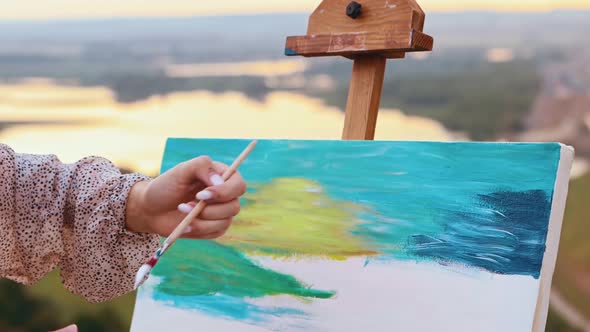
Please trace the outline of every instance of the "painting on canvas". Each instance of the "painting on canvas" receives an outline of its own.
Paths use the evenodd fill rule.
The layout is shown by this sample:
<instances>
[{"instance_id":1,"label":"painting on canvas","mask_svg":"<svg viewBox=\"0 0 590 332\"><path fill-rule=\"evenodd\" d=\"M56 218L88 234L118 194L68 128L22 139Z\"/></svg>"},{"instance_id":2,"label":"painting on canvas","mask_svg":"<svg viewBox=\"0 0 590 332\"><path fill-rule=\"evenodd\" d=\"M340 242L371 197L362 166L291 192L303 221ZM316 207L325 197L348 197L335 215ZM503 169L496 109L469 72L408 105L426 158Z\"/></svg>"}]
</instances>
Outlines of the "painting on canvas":
<instances>
[{"instance_id":1,"label":"painting on canvas","mask_svg":"<svg viewBox=\"0 0 590 332\"><path fill-rule=\"evenodd\" d=\"M556 143L536 144L262 140L240 170L250 187L242 201L242 210L225 236L214 241L179 240L162 259L138 293L131 331L424 331L539 331L543 329L547 311L549 286L554 268L573 152L571 148ZM229 165L249 142L240 140L171 139L167 143L162 168L163 173L180 162L206 154Z\"/></svg>"}]
</instances>

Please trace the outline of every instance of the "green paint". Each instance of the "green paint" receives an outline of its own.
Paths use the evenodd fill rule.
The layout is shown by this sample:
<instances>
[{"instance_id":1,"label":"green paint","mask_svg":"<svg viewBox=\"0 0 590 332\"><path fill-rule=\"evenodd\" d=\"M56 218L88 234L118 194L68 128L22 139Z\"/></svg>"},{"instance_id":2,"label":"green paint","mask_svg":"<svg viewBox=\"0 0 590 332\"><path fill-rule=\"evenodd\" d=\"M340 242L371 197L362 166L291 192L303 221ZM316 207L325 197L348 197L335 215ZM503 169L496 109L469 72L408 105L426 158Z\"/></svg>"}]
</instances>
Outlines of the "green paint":
<instances>
[{"instance_id":1,"label":"green paint","mask_svg":"<svg viewBox=\"0 0 590 332\"><path fill-rule=\"evenodd\" d=\"M354 236L351 232L361 222L355 215L361 210L360 206L349 203L335 201L328 196L317 182L302 178L280 178L259 187L254 193L248 193L245 197L247 202L228 232L221 240L224 244L232 246L242 251L258 255L281 256L314 256L335 259L344 259L351 256L376 254L367 248L360 237Z\"/></svg>"},{"instance_id":2,"label":"green paint","mask_svg":"<svg viewBox=\"0 0 590 332\"><path fill-rule=\"evenodd\" d=\"M164 282L158 283L157 290L170 295L189 296L222 294L237 297L261 297L269 295L286 294L301 297L330 298L335 293L326 291L314 290L302 284L293 277L266 269L256 264L237 250L211 241L179 240L154 269L153 274L164 278Z\"/></svg>"}]
</instances>

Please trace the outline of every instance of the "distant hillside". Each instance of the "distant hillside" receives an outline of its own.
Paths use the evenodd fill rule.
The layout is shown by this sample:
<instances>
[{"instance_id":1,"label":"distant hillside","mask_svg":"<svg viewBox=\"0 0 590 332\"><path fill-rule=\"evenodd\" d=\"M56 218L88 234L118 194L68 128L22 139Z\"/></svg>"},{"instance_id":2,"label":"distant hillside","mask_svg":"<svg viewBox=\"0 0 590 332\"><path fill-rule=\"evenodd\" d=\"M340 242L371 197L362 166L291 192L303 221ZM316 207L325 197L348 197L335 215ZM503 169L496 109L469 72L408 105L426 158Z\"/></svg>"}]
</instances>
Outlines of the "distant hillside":
<instances>
[{"instance_id":1,"label":"distant hillside","mask_svg":"<svg viewBox=\"0 0 590 332\"><path fill-rule=\"evenodd\" d=\"M141 18L52 21L0 21L0 54L27 45L32 52L44 45L71 45L105 43L112 44L129 40L140 46L144 42L166 42L180 50L192 51L195 56L201 53L222 55L226 59L239 54L242 58L251 56L282 57L285 36L303 34L306 30L307 14L267 14L265 15L196 17L190 18ZM435 37L435 49L440 51L450 47L517 47L521 48L552 47L588 47L587 43L579 43L587 38L585 31L590 31L590 11L558 11L545 13L462 12L458 13L427 13L425 31ZM150 47L137 47L144 52Z\"/></svg>"},{"instance_id":2,"label":"distant hillside","mask_svg":"<svg viewBox=\"0 0 590 332\"><path fill-rule=\"evenodd\" d=\"M283 86L271 84L262 76L216 77L171 77L166 71L167 65L219 62L239 62L275 59L288 60L284 53L285 37L306 33L307 14L277 14L270 15L194 17L190 18L144 18L77 20L32 22L2 21L0 28L0 81L13 81L28 77L47 77L63 83L87 86L104 86L113 90L118 102L134 102L154 96L183 91L205 90L214 92L237 91L251 98L262 99L272 91L287 90L320 98L329 104L344 108L350 75L350 61L342 58L310 59L305 71L282 77ZM587 40L586 31L590 31L590 11L571 12L558 11L546 13L510 13L488 12L427 13L425 31L435 37L435 47L425 61L408 56L404 61L388 62L382 101L383 107L400 109L407 114L429 117L440 121L450 130L466 132L474 140L492 140L511 134L521 133L524 129L523 119L540 91L542 76L540 72L547 63L574 56L590 58L590 43L580 42ZM509 60L505 63L495 63L489 60L488 51L495 48L508 48ZM309 83L318 78L329 80L328 89L318 89Z\"/></svg>"}]
</instances>

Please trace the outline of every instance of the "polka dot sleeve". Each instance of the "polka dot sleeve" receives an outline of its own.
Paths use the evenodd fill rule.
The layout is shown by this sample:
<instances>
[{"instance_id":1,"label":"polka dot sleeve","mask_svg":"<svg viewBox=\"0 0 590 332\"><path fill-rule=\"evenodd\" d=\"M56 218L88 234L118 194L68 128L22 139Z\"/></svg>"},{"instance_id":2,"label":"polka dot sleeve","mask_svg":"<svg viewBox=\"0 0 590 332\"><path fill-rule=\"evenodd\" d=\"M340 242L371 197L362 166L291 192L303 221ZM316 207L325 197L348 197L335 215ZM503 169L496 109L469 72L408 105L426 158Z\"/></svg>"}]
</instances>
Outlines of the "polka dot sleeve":
<instances>
[{"instance_id":1,"label":"polka dot sleeve","mask_svg":"<svg viewBox=\"0 0 590 332\"><path fill-rule=\"evenodd\" d=\"M91 302L99 302L112 299L132 290L136 271L158 247L159 239L157 235L130 233L125 226L125 213L127 197L132 186L136 183L149 178L139 174L121 174L113 164L103 158L89 157L72 164L63 164L55 156L15 154L9 147L0 144L0 277L8 278L29 285L38 281L47 273L59 266L64 284L69 290L84 297Z\"/></svg>"}]
</instances>

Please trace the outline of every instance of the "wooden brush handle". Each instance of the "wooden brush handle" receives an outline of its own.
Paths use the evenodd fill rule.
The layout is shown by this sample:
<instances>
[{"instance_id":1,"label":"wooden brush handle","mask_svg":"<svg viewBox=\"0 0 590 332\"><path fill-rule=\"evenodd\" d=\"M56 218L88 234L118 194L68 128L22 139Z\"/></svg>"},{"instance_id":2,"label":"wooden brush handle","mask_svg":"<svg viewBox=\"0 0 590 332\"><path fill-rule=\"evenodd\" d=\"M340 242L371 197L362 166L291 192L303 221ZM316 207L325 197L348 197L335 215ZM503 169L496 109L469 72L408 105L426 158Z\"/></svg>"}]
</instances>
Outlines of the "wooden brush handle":
<instances>
[{"instance_id":1,"label":"wooden brush handle","mask_svg":"<svg viewBox=\"0 0 590 332\"><path fill-rule=\"evenodd\" d=\"M198 203L174 230L168 237L165 242L169 246L173 244L179 237L183 235L183 233L187 226L189 226L193 220L197 218L200 213L202 212L206 205L205 201L199 201Z\"/></svg>"},{"instance_id":2,"label":"wooden brush handle","mask_svg":"<svg viewBox=\"0 0 590 332\"><path fill-rule=\"evenodd\" d=\"M163 247L166 249L172 245L183 233L187 226L189 226L194 219L196 219L206 206L206 201L199 201L195 208L193 208L190 212L181 222L168 237L165 241ZM246 148L236 159L228 169L223 173L222 177L225 182L230 178L240 165L247 157L257 144L257 141L252 141Z\"/></svg>"}]
</instances>

